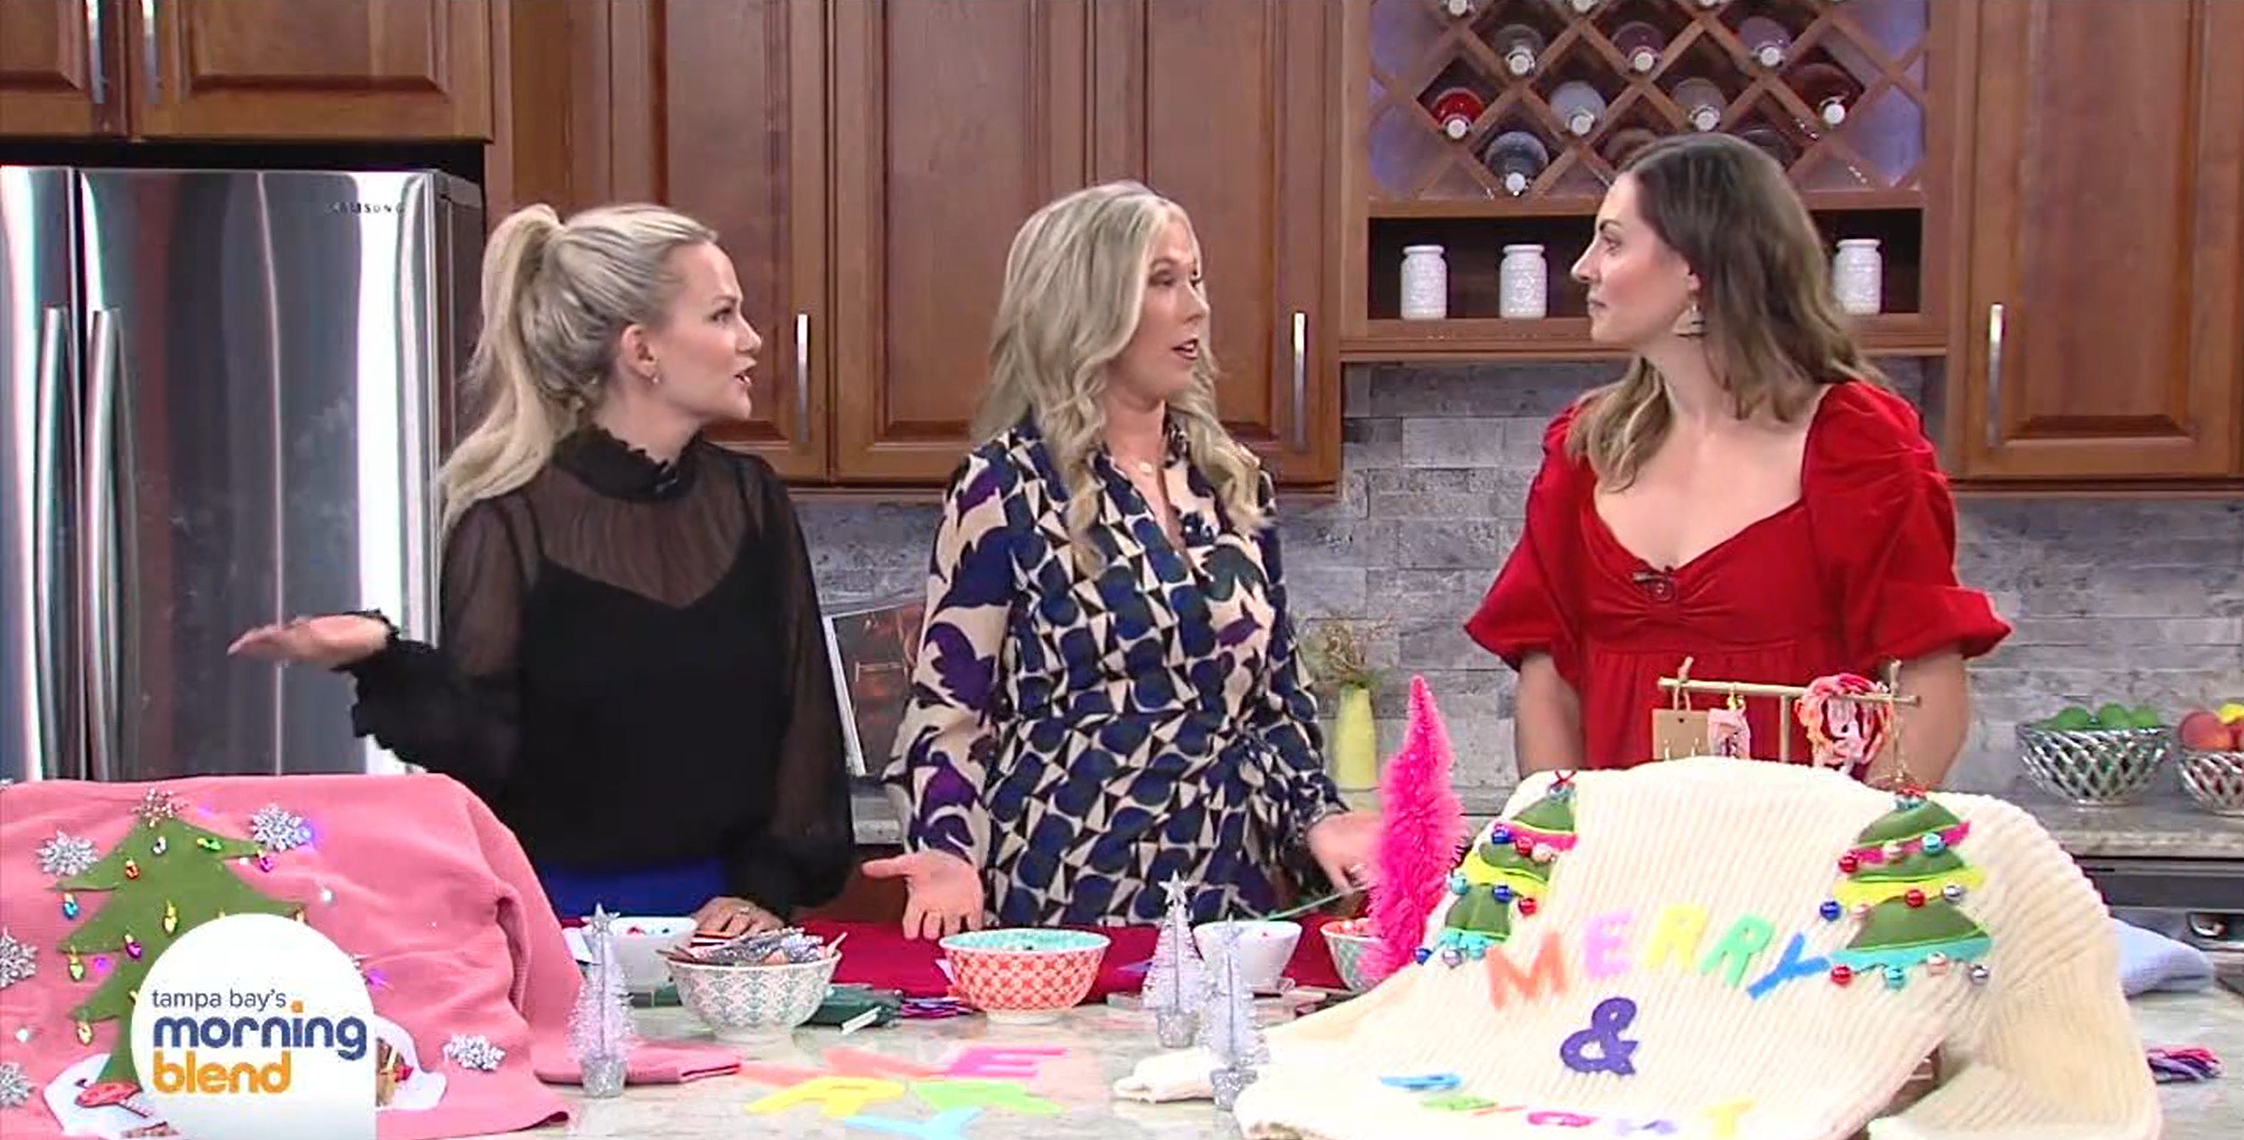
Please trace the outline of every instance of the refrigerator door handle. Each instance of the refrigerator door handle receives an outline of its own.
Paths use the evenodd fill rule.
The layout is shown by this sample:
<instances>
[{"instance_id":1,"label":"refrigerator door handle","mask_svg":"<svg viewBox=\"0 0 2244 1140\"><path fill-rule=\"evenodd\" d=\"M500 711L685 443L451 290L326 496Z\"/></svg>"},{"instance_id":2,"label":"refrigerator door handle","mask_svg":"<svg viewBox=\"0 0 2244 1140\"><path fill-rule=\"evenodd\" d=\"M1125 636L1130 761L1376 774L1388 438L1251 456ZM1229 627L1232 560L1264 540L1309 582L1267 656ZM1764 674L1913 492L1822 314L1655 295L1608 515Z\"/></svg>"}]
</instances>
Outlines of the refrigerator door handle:
<instances>
[{"instance_id":1,"label":"refrigerator door handle","mask_svg":"<svg viewBox=\"0 0 2244 1140\"><path fill-rule=\"evenodd\" d=\"M73 634L69 612L55 597L64 578L57 546L62 529L56 516L63 504L61 440L63 401L70 382L68 342L70 309L51 305L42 311L36 386L34 390L31 513L33 517L30 577L33 607L30 617L35 645L31 685L37 721L49 734L59 731L64 711L57 688L66 673L65 643ZM58 756L48 756L45 764L69 763L68 775L76 776L75 763Z\"/></svg>"},{"instance_id":2,"label":"refrigerator door handle","mask_svg":"<svg viewBox=\"0 0 2244 1140\"><path fill-rule=\"evenodd\" d=\"M84 625L86 733L90 778L101 782L117 779L118 685L116 528L115 427L120 365L115 311L97 308L89 314L87 383L81 449L84 477L80 501L79 552L83 601L80 611Z\"/></svg>"}]
</instances>

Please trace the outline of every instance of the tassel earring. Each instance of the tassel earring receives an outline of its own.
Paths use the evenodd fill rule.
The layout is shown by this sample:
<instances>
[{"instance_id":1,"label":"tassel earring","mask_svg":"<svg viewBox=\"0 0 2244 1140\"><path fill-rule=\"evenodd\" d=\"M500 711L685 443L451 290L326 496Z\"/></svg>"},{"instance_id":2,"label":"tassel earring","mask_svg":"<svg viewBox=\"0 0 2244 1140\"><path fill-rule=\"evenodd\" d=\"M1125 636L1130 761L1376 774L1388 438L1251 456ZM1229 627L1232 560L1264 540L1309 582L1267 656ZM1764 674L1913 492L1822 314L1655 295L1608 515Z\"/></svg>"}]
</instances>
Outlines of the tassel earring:
<instances>
[{"instance_id":1,"label":"tassel earring","mask_svg":"<svg viewBox=\"0 0 2244 1140\"><path fill-rule=\"evenodd\" d=\"M1705 336L1705 320L1699 304L1694 298L1675 324L1673 330L1676 335L1687 338L1697 338Z\"/></svg>"}]
</instances>

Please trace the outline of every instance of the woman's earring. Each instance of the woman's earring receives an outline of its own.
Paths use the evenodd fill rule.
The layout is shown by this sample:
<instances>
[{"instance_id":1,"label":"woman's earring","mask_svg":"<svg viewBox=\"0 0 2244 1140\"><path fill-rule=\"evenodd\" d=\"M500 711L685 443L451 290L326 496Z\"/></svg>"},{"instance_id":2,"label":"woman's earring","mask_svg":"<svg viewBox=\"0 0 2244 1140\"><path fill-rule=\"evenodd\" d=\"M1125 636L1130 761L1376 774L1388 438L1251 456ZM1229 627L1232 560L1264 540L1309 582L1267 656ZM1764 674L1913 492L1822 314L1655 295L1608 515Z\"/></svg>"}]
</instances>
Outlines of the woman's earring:
<instances>
[{"instance_id":1,"label":"woman's earring","mask_svg":"<svg viewBox=\"0 0 2244 1140\"><path fill-rule=\"evenodd\" d=\"M1675 324L1674 329L1675 334L1682 337L1691 338L1703 337L1705 333L1705 321L1701 308L1694 298Z\"/></svg>"}]
</instances>

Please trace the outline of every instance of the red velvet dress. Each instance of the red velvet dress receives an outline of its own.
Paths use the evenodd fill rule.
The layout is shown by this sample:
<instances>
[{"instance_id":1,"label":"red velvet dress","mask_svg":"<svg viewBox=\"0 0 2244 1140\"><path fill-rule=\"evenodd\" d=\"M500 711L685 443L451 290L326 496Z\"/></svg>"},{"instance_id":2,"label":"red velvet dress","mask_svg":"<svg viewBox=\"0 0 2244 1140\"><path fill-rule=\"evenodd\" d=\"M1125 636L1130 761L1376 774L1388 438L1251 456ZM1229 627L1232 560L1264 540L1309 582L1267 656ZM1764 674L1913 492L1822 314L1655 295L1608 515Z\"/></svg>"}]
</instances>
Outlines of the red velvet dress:
<instances>
[{"instance_id":1,"label":"red velvet dress","mask_svg":"<svg viewBox=\"0 0 2244 1140\"><path fill-rule=\"evenodd\" d=\"M1874 385L1848 382L1824 395L1808 428L1799 499L1679 567L1655 568L1623 548L1594 508L1595 477L1585 460L1569 459L1563 444L1576 409L1558 415L1545 432L1543 464L1530 490L1523 536L1465 629L1475 641L1516 668L1529 652L1545 651L1580 696L1587 764L1594 768L1628 767L1652 759L1651 712L1672 702L1656 683L1690 657L1696 678L1803 685L1819 676L1848 671L1876 678L1882 661L1912 659L1951 645L1970 658L1991 651L2011 630L1982 593L1958 584L1953 500L1912 405ZM1746 700L1754 756L1777 756L1778 702ZM1792 757L1804 763L1810 753L1803 730L1793 723ZM1693 708L1719 708L1721 696L1694 696Z\"/></svg>"}]
</instances>

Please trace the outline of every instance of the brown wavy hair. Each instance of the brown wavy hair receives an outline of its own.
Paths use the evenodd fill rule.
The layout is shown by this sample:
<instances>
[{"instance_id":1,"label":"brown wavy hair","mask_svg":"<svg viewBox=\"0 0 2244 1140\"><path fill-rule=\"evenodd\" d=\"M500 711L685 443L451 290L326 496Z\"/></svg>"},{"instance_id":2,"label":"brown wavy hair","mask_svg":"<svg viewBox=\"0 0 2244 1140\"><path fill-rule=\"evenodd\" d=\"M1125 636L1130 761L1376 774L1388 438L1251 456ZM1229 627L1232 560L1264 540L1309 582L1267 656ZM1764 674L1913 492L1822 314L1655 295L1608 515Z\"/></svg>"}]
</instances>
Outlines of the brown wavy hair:
<instances>
[{"instance_id":1,"label":"brown wavy hair","mask_svg":"<svg viewBox=\"0 0 2244 1140\"><path fill-rule=\"evenodd\" d=\"M1645 223L1699 277L1704 343L1716 377L1742 421L1768 404L1779 419L1789 423L1813 404L1816 386L1847 381L1883 382L1859 346L1831 288L1828 255L1811 215L1778 163L1758 147L1728 134L1698 133L1661 139L1638 150L1620 170L1635 181L1637 206ZM1639 355L1620 380L1587 394L1567 439L1568 454L1587 457L1601 484L1615 490L1628 486L1671 428L1673 416L1661 374Z\"/></svg>"}]
</instances>

